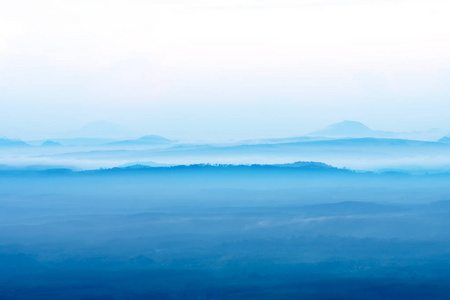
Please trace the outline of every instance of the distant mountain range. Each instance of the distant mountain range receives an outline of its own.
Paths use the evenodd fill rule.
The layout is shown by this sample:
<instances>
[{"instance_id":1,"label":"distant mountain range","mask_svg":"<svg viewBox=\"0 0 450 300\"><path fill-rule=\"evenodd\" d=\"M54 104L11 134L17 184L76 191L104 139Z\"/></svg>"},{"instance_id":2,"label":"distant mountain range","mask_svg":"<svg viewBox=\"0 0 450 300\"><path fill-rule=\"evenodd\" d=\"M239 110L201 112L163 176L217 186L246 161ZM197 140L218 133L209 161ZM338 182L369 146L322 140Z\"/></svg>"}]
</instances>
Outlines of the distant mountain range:
<instances>
[{"instance_id":1,"label":"distant mountain range","mask_svg":"<svg viewBox=\"0 0 450 300\"><path fill-rule=\"evenodd\" d=\"M168 144L172 143L172 141L163 137L156 135L149 135L133 140L126 140L114 142L107 143L106 145L115 146L131 146L150 145L161 145Z\"/></svg>"},{"instance_id":2,"label":"distant mountain range","mask_svg":"<svg viewBox=\"0 0 450 300\"><path fill-rule=\"evenodd\" d=\"M225 143L229 145L246 145L269 144L276 144L302 142L325 140L348 138L386 138L407 139L429 141L436 141L441 138L446 136L450 133L445 130L435 128L430 130L424 131L397 132L374 130L362 123L357 121L346 120L344 121L332 124L320 130L301 136L273 138L250 139ZM173 141L158 135L148 135L138 138L139 135L132 133L120 125L106 121L95 121L87 124L77 130L60 134L60 138L54 138L51 140L65 146L128 146L160 145L173 143ZM38 146L47 140L41 140L39 141L30 141L30 144ZM446 142L444 138L439 142Z\"/></svg>"},{"instance_id":3,"label":"distant mountain range","mask_svg":"<svg viewBox=\"0 0 450 300\"><path fill-rule=\"evenodd\" d=\"M315 136L319 136L339 138L351 137L355 138L364 137L390 138L397 136L397 134L393 132L381 131L372 130L361 122L354 121L350 121L346 120L338 123L332 124L321 130L310 133L309 135Z\"/></svg>"},{"instance_id":4,"label":"distant mountain range","mask_svg":"<svg viewBox=\"0 0 450 300\"><path fill-rule=\"evenodd\" d=\"M162 166L157 166L159 165L152 166L140 164L129 165L125 166L112 168L107 170L119 171L122 170L140 170L169 169L188 169L197 170L201 169L203 170L210 169L215 170L228 169L226 170L235 169L257 170L266 169L295 169L299 171L314 171L327 172L332 171L353 172L349 170L337 168L327 164L319 162L307 161L301 161L288 164L254 164L250 165L236 164L198 164L184 165Z\"/></svg>"},{"instance_id":5,"label":"distant mountain range","mask_svg":"<svg viewBox=\"0 0 450 300\"><path fill-rule=\"evenodd\" d=\"M31 147L31 145L20 140L15 140L3 138L0 138L0 147Z\"/></svg>"},{"instance_id":6,"label":"distant mountain range","mask_svg":"<svg viewBox=\"0 0 450 300\"><path fill-rule=\"evenodd\" d=\"M87 156L118 156L129 161L153 159L155 155L161 156L165 153L154 153L137 152L131 153L130 150L149 151L170 147L170 153L166 152L167 156L186 155L195 156L222 155L222 157L237 155L257 155L261 154L268 155L290 155L290 157L297 157L301 154L309 155L328 152L329 156L338 151L347 156L351 151L374 151L378 149L379 153L386 152L387 146L391 151L405 147L414 147L414 151L433 151L439 153L450 144L450 137L442 135L434 140L423 140L405 137L406 133L398 133L373 130L361 122L353 121L345 121L332 124L321 130L313 132L306 136L281 138L245 140L226 144L180 144L159 135L147 135L134 139L105 138L101 137L96 138L84 137L37 140L24 142L20 140L4 138L0 139L0 148L4 149L11 148L54 148L55 155L68 156L78 155ZM92 129L98 133L102 131L118 130L118 127L111 123L105 122L95 122L83 127L88 131ZM69 151L63 150L67 147L73 148ZM299 158L312 159L316 157L303 157ZM417 131L410 134L422 134ZM122 149L126 152L116 152ZM437 130L432 130L435 135ZM412 152L412 148L407 151Z\"/></svg>"},{"instance_id":7,"label":"distant mountain range","mask_svg":"<svg viewBox=\"0 0 450 300\"><path fill-rule=\"evenodd\" d=\"M450 143L450 137L448 136L446 136L438 140L438 142L445 143Z\"/></svg>"},{"instance_id":8,"label":"distant mountain range","mask_svg":"<svg viewBox=\"0 0 450 300\"><path fill-rule=\"evenodd\" d=\"M274 165L274 166L286 168L300 168L312 170L319 170L321 169L323 170L338 169L332 166L321 162L305 161L299 161L294 163L286 164L278 164Z\"/></svg>"},{"instance_id":9,"label":"distant mountain range","mask_svg":"<svg viewBox=\"0 0 450 300\"><path fill-rule=\"evenodd\" d=\"M60 146L73 147L93 147L103 145L115 141L114 139L96 138L85 138L82 137L78 138L54 138L50 140L44 139L46 140L35 140L27 141L30 145L47 147L50 146L56 146L58 143Z\"/></svg>"},{"instance_id":10,"label":"distant mountain range","mask_svg":"<svg viewBox=\"0 0 450 300\"><path fill-rule=\"evenodd\" d=\"M63 146L58 142L57 142L50 140L48 140L44 142L39 146L44 147L58 147Z\"/></svg>"},{"instance_id":11,"label":"distant mountain range","mask_svg":"<svg viewBox=\"0 0 450 300\"><path fill-rule=\"evenodd\" d=\"M29 145L30 144L34 146L49 147L61 146L72 147L99 147L122 146L141 146L160 145L164 145L171 144L172 141L163 137L155 135L148 135L137 139L121 140L101 138L88 138L84 137L74 138L59 138L48 140L37 140L29 141Z\"/></svg>"}]
</instances>

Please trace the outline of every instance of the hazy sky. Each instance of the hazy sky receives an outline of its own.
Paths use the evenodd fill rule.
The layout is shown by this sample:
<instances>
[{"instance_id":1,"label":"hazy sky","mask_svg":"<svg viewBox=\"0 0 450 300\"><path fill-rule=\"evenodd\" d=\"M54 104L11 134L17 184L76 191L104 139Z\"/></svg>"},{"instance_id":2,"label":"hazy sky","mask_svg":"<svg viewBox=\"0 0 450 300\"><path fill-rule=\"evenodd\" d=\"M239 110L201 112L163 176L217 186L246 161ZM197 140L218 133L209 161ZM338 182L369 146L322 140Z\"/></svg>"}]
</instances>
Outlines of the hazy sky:
<instances>
[{"instance_id":1,"label":"hazy sky","mask_svg":"<svg viewBox=\"0 0 450 300\"><path fill-rule=\"evenodd\" d=\"M294 136L318 129L328 124L346 119L361 121L374 129L387 130L418 130L436 127L450 128L450 1L379 0L289 1L280 0L160 1L143 0L109 1L42 1L0 0L0 136L24 138L50 137L56 133L78 128L91 121L104 120L119 123L142 134L160 134L172 138L215 139Z\"/></svg>"}]
</instances>

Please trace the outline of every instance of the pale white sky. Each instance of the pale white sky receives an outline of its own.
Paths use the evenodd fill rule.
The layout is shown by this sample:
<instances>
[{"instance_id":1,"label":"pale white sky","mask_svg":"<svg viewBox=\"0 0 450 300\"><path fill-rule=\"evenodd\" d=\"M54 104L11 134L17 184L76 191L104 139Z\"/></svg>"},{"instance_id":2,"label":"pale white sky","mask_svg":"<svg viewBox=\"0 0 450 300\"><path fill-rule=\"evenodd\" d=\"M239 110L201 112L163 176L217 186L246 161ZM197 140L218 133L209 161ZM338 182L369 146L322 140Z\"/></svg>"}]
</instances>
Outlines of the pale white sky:
<instances>
[{"instance_id":1,"label":"pale white sky","mask_svg":"<svg viewBox=\"0 0 450 300\"><path fill-rule=\"evenodd\" d=\"M88 1L0 1L0 136L29 138L50 136L57 132L77 128L90 121L105 120L122 124L144 134L159 134L174 138L201 138L210 139L291 136L299 135L345 119L359 120L376 129L401 131L439 127L450 128L450 1L381 0L377 1L287 1L283 0L243 1L149 1L137 0L115 1L94 0Z\"/></svg>"}]
</instances>

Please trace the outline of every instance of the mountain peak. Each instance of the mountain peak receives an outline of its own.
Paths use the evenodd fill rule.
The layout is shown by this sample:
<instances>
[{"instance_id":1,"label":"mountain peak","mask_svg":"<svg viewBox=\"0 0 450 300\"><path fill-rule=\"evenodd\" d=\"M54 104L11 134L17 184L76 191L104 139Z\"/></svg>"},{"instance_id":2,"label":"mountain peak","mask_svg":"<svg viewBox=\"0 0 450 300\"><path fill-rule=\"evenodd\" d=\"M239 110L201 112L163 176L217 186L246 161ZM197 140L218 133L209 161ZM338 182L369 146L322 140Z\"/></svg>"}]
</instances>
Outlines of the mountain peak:
<instances>
[{"instance_id":1,"label":"mountain peak","mask_svg":"<svg viewBox=\"0 0 450 300\"><path fill-rule=\"evenodd\" d=\"M326 127L324 130L347 131L345 132L355 132L359 133L364 132L371 132L372 130L364 124L358 121L344 120L344 121L337 123L332 124Z\"/></svg>"},{"instance_id":2,"label":"mountain peak","mask_svg":"<svg viewBox=\"0 0 450 300\"><path fill-rule=\"evenodd\" d=\"M16 140L4 138L0 138L0 147L29 147L30 145L20 140Z\"/></svg>"},{"instance_id":3,"label":"mountain peak","mask_svg":"<svg viewBox=\"0 0 450 300\"><path fill-rule=\"evenodd\" d=\"M56 147L63 146L58 142L57 142L50 140L48 140L44 142L39 146L44 147Z\"/></svg>"},{"instance_id":4,"label":"mountain peak","mask_svg":"<svg viewBox=\"0 0 450 300\"><path fill-rule=\"evenodd\" d=\"M445 143L450 143L450 136L446 136L442 137L442 138L438 140L438 142Z\"/></svg>"},{"instance_id":5,"label":"mountain peak","mask_svg":"<svg viewBox=\"0 0 450 300\"><path fill-rule=\"evenodd\" d=\"M390 137L394 135L394 134L390 132L376 131L372 130L364 124L357 121L346 120L341 122L332 124L319 131L313 132L309 135L315 135L329 137Z\"/></svg>"}]
</instances>

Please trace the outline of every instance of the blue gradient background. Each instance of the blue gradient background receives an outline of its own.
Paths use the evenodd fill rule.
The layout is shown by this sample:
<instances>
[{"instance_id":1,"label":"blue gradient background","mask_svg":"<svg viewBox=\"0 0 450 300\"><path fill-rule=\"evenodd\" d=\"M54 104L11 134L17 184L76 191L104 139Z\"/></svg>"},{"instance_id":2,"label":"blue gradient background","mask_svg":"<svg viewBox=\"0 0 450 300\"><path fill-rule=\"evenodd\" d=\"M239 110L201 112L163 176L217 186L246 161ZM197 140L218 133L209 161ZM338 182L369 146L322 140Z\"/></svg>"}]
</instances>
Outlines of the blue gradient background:
<instances>
[{"instance_id":1,"label":"blue gradient background","mask_svg":"<svg viewBox=\"0 0 450 300\"><path fill-rule=\"evenodd\" d=\"M375 129L400 131L425 130L433 128L449 129L450 27L447 12L450 8L448 1L285 1L196 1L19 1L0 2L0 136L28 139L53 137L93 121L105 120L121 124L141 135L151 133L178 139L202 139L220 141L232 139L297 136L343 120L358 120Z\"/></svg>"}]
</instances>

